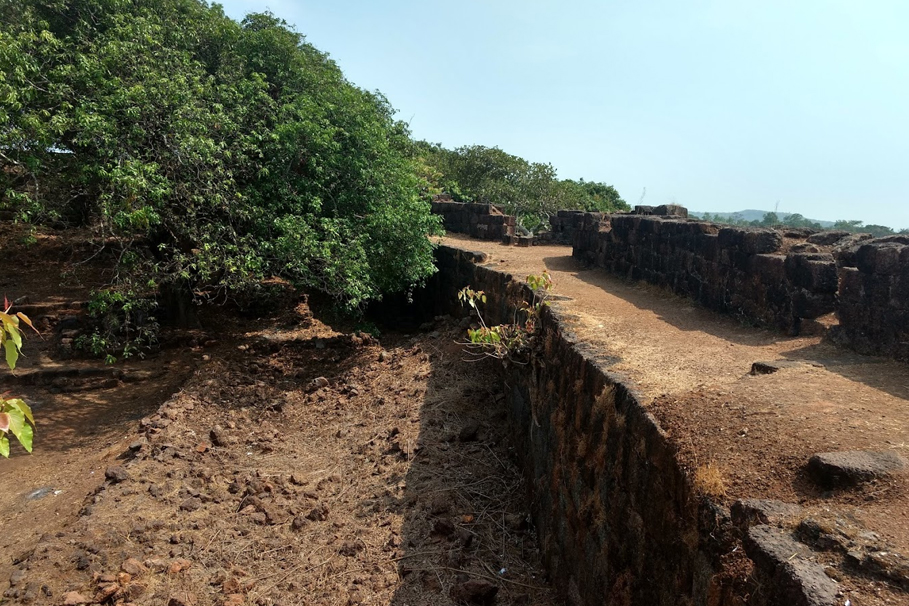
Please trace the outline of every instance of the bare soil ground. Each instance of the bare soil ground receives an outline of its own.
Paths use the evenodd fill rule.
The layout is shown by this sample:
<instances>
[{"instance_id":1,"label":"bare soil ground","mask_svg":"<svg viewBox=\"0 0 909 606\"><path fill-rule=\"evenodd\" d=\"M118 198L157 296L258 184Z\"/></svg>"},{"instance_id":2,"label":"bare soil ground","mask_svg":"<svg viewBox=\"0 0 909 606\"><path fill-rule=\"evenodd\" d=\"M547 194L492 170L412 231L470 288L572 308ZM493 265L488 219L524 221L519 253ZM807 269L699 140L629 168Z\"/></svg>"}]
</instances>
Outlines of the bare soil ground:
<instances>
[{"instance_id":1,"label":"bare soil ground","mask_svg":"<svg viewBox=\"0 0 909 606\"><path fill-rule=\"evenodd\" d=\"M603 366L630 379L679 448L683 462L693 471L711 469L714 496L727 503L740 498L771 498L800 504L810 516L845 519L852 525L871 530L896 551L909 555L909 486L906 478L875 482L857 490L823 491L806 478L805 465L814 453L856 450L894 451L909 459L909 366L889 360L858 355L829 344L819 336L791 337L754 327L697 306L690 301L650 285L626 282L601 270L584 268L572 258L570 246L513 247L451 235L443 239L445 244L489 254L489 267L512 273L518 280L546 269L552 274L558 309L569 318L569 326L581 339L597 346ZM851 604L909 603L906 593L891 585L873 580L859 584L844 578L846 590L854 592ZM752 363L762 361L796 362L772 374L750 375Z\"/></svg>"},{"instance_id":2,"label":"bare soil ground","mask_svg":"<svg viewBox=\"0 0 909 606\"><path fill-rule=\"evenodd\" d=\"M356 604L427 605L459 602L545 605L557 603L542 572L534 533L525 506L526 487L512 459L496 366L465 363L459 341L464 329L449 318L438 318L431 332L408 335L390 332L379 340L315 320L305 301L273 318L250 320L224 313L201 318L198 329L177 332L157 355L108 368L97 361L58 359L51 336L62 315L77 314L91 287L103 282L105 262L100 256L81 266L73 263L87 256L70 234L41 233L37 245L20 246L15 236L4 242L3 259L19 269L2 285L11 298L29 296L27 304L54 300L44 337L28 336L22 368L3 383L34 404L38 424L33 455L18 450L10 460L0 460L0 531L2 603L198 605Z\"/></svg>"}]
</instances>

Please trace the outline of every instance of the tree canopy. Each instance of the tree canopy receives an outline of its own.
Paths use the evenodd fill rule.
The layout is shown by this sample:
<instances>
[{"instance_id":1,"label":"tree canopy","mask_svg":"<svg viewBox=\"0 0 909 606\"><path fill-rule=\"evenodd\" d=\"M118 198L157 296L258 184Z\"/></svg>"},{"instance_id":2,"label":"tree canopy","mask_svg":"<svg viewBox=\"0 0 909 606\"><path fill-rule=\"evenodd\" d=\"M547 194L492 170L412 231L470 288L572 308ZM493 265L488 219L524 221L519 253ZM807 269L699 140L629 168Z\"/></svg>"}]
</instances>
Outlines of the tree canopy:
<instances>
[{"instance_id":1,"label":"tree canopy","mask_svg":"<svg viewBox=\"0 0 909 606\"><path fill-rule=\"evenodd\" d=\"M579 209L591 211L611 211L626 210L630 208L613 186L602 183L559 179L554 167L547 163L533 163L495 147L475 145L448 150L440 145L421 141L415 144L417 155L429 172L429 177L439 191L450 194L455 200L503 205L508 213L517 215L527 227L535 227L550 214L562 209Z\"/></svg>"},{"instance_id":2,"label":"tree canopy","mask_svg":"<svg viewBox=\"0 0 909 606\"><path fill-rule=\"evenodd\" d=\"M875 237L879 237L909 232L906 228L898 232L887 226L873 224L865 225L861 220L840 220L835 222L832 227L826 227L820 223L806 218L799 213L787 214L782 220L776 212L765 212L762 219L749 221L734 214L730 215L720 214L712 215L708 212L700 215L703 220L723 224L756 227L781 227L804 228L819 230L831 230L846 231L854 233L868 233Z\"/></svg>"},{"instance_id":3,"label":"tree canopy","mask_svg":"<svg viewBox=\"0 0 909 606\"><path fill-rule=\"evenodd\" d=\"M249 15L241 24L225 16L220 6L196 0L0 0L0 148L2 205L31 220L91 223L120 248L120 277L148 289L169 283L202 294L242 294L270 275L283 276L303 286L316 287L354 305L420 282L433 273L431 244L426 235L440 232L439 220L429 212L427 184L407 130L383 96L352 86L334 63L281 20L268 13Z\"/></svg>"}]
</instances>

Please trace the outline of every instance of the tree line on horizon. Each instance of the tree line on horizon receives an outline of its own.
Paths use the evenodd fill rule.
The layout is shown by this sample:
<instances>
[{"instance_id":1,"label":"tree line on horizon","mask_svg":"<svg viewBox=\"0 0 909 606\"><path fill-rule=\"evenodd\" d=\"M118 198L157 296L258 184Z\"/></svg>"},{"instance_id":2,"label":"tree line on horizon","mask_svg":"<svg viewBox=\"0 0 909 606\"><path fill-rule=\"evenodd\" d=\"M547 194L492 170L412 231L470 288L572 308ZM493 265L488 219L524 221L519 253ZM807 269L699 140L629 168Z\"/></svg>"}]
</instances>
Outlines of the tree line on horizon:
<instances>
[{"instance_id":1,"label":"tree line on horizon","mask_svg":"<svg viewBox=\"0 0 909 606\"><path fill-rule=\"evenodd\" d=\"M495 147L472 145L448 149L437 143L418 141L414 144L418 155L426 167L428 180L434 184L438 192L450 195L453 200L461 202L491 203L502 206L506 212L517 217L520 225L531 230L547 225L548 216L560 210L579 210L609 212L629 210L630 206L612 185L595 181L560 179L555 168L549 163L531 162Z\"/></svg>"},{"instance_id":2,"label":"tree line on horizon","mask_svg":"<svg viewBox=\"0 0 909 606\"><path fill-rule=\"evenodd\" d=\"M818 222L806 218L801 214L793 213L781 218L774 212L766 212L760 220L749 220L738 218L734 215L716 214L705 212L698 215L703 220L719 224L748 227L780 227L805 228L828 231L844 231L852 233L868 233L875 237L909 233L909 227L898 231L888 226L873 224L865 225L861 220L838 220L831 226L825 226Z\"/></svg>"}]
</instances>

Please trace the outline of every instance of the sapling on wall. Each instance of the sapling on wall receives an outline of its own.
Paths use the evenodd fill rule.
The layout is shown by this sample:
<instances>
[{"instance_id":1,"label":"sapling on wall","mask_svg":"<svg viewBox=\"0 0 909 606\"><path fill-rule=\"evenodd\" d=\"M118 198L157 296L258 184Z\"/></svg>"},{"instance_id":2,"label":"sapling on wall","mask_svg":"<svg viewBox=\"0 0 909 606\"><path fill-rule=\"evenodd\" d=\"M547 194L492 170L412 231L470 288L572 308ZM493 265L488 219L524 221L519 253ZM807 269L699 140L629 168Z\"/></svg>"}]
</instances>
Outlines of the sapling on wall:
<instances>
[{"instance_id":1,"label":"sapling on wall","mask_svg":"<svg viewBox=\"0 0 909 606\"><path fill-rule=\"evenodd\" d=\"M538 275L529 275L526 280L533 293L531 302L523 301L519 309L515 313L514 322L509 324L488 325L480 308L480 304L485 304L487 299L484 291L475 291L469 285L458 292L458 298L462 305L466 305L475 310L480 327L468 329L468 341L466 345L480 357L488 356L500 359L519 362L526 358L536 335L540 314L543 307L549 304L548 300L552 287L552 280L549 272L545 271Z\"/></svg>"}]
</instances>

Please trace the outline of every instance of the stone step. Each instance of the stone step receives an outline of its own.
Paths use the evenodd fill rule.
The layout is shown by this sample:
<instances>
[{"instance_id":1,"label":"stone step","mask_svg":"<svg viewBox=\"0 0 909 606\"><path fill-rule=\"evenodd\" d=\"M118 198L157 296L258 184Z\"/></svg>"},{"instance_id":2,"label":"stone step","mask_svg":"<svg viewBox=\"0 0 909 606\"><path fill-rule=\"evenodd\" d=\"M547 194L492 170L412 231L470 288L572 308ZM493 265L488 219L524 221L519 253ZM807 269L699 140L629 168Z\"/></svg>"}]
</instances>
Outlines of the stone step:
<instances>
[{"instance_id":1,"label":"stone step","mask_svg":"<svg viewBox=\"0 0 909 606\"><path fill-rule=\"evenodd\" d=\"M0 378L0 388L7 388L13 386L28 386L47 387L64 391L75 391L85 389L93 389L115 387L121 382L131 383L148 380L161 376L165 371L161 370L157 371L137 369L129 370L107 366L87 366L44 367L3 374Z\"/></svg>"}]
</instances>

